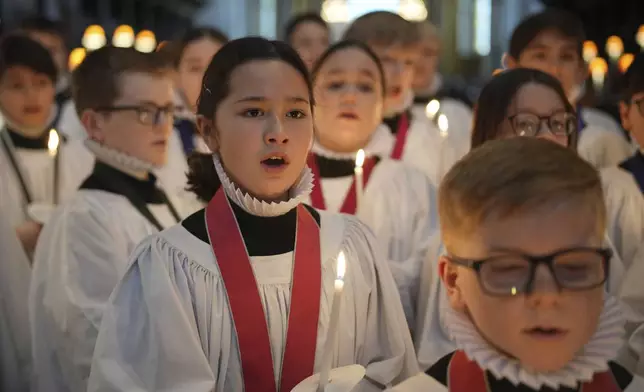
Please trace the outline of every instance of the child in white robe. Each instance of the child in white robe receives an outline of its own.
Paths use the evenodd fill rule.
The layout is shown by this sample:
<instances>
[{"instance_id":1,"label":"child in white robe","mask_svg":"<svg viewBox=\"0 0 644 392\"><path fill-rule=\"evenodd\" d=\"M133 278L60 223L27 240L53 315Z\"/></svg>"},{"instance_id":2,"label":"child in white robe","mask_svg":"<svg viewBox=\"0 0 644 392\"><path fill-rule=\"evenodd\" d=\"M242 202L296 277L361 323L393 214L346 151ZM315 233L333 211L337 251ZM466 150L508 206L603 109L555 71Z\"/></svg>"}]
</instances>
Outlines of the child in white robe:
<instances>
[{"instance_id":1,"label":"child in white robe","mask_svg":"<svg viewBox=\"0 0 644 392\"><path fill-rule=\"evenodd\" d=\"M640 146L644 146L644 52L636 55L635 59L624 76L622 95L619 105L622 124L624 128L636 142ZM633 177L637 183L640 190L644 193L644 156L641 149L630 157L619 164L621 168L629 172Z\"/></svg>"},{"instance_id":2,"label":"child in white robe","mask_svg":"<svg viewBox=\"0 0 644 392\"><path fill-rule=\"evenodd\" d=\"M95 341L101 321L102 311L113 289L127 268L126 261L138 243L146 237L178 222L185 215L156 184L156 178L151 172L153 165L161 165L166 161L168 138L172 131L173 108L171 76L155 54L144 54L129 48L105 47L90 53L73 74L74 98L91 140L88 145L95 154L96 160L92 173L85 179L76 195L58 208L44 228L36 249L29 303L37 391L86 391Z\"/></svg>"},{"instance_id":3,"label":"child in white robe","mask_svg":"<svg viewBox=\"0 0 644 392\"><path fill-rule=\"evenodd\" d=\"M506 57L506 65L510 68L534 68L550 74L560 81L569 100L574 104L573 100L581 75L587 75L587 67L582 55L582 47L585 40L585 33L581 21L574 15L562 10L548 10L530 16L521 22L513 31L509 45L509 51ZM632 154L633 148L621 130L606 129L603 125L606 121L597 121L598 112L594 110L592 116L585 115L587 110L578 104L576 108L578 123L578 143L577 148L580 155L598 168L614 167Z\"/></svg>"},{"instance_id":4,"label":"child in white robe","mask_svg":"<svg viewBox=\"0 0 644 392\"><path fill-rule=\"evenodd\" d=\"M535 69L516 69L504 72L494 77L482 90L476 112L472 137L472 148L476 148L491 140L518 136L544 138L573 149L577 143L576 121L574 111L558 81L549 75ZM610 278L606 285L607 292L619 299L623 298L625 289L634 290L633 296L644 299L644 293L639 285L628 287L626 277L641 268L644 263L644 201L635 183L628 173L614 167L600 170L607 213L607 220L605 237L606 245L614 249ZM450 349L451 343L441 324L441 309L445 303L444 292L437 275L433 273L435 260L427 260L426 272L421 278L421 303L427 301L419 312L424 315L424 326L419 328L423 336L416 336L417 351L421 367L427 368ZM641 339L635 335L629 337L629 346ZM638 315L644 315L644 307L633 309ZM642 321L633 327L641 327Z\"/></svg>"},{"instance_id":5,"label":"child in white robe","mask_svg":"<svg viewBox=\"0 0 644 392\"><path fill-rule=\"evenodd\" d=\"M414 69L418 56L421 40L417 26L395 13L384 11L376 11L364 15L353 21L344 34L343 40L352 40L364 43L377 54L381 61L385 74L386 87L384 109L384 122L396 140L390 156L394 159L403 161L421 169L437 187L442 176L456 160L458 156L447 135L448 129L440 130L435 119L427 117L423 108L414 108L414 95L412 87Z\"/></svg>"},{"instance_id":6,"label":"child in white robe","mask_svg":"<svg viewBox=\"0 0 644 392\"><path fill-rule=\"evenodd\" d=\"M0 247L1 251L0 262L0 390L5 391L28 392L30 388L31 372L31 349L29 333L29 323L27 307L27 298L31 274L30 262L16 235L14 228L8 220L0 219ZM6 173L0 172L0 211L6 200Z\"/></svg>"},{"instance_id":7,"label":"child in white robe","mask_svg":"<svg viewBox=\"0 0 644 392\"><path fill-rule=\"evenodd\" d=\"M421 267L429 246L438 235L438 225L436 213L436 189L421 171L405 163L388 158L395 141L388 129L380 124L384 97L384 75L380 61L368 47L356 41L342 41L328 49L313 68L312 73L316 101L315 116L316 137L308 165L313 169L315 185L311 199L313 207L330 211L354 214L373 230L387 258L398 287L409 326L415 327L416 300ZM357 185L355 177L356 153L361 148L366 158L362 166L362 186L357 197Z\"/></svg>"},{"instance_id":8,"label":"child in white robe","mask_svg":"<svg viewBox=\"0 0 644 392\"><path fill-rule=\"evenodd\" d=\"M2 217L16 228L20 240L28 254L32 254L43 222L33 213L34 209L49 207L49 208L68 197L71 179L66 173L67 162L74 157L68 156L62 133L51 130L56 121L56 108L54 100L57 69L48 51L36 41L21 35L11 35L3 38L0 44L0 108L4 121L4 126L0 132L0 171L6 174L7 199L2 208Z\"/></svg>"},{"instance_id":9,"label":"child in white robe","mask_svg":"<svg viewBox=\"0 0 644 392\"><path fill-rule=\"evenodd\" d=\"M142 242L132 256L129 270L114 292L104 313L89 380L89 391L156 390L190 391L291 390L295 385L322 368L336 277L344 278L337 328L339 334L330 356L334 367L357 364L367 367L361 390L377 390L415 375L416 362L395 283L369 229L351 216L316 210L302 204L312 190L312 176L306 162L313 135L313 94L306 68L294 50L282 42L252 37L231 41L216 54L205 75L198 108L200 130L213 154L192 157L190 180L193 189L204 201L209 200L208 207L173 227ZM346 261L346 276L336 261L342 251Z\"/></svg>"},{"instance_id":10,"label":"child in white robe","mask_svg":"<svg viewBox=\"0 0 644 392\"><path fill-rule=\"evenodd\" d=\"M533 138L513 138L489 142L471 152L446 175L439 191L440 226L446 249L436 268L446 289L449 304L445 309L443 320L457 350L443 357L426 372L395 387L391 391L464 392L594 392L641 391L644 387L644 379L633 375L613 361L622 344L623 320L620 305L602 288L609 275L611 250L604 247L606 212L600 176L591 165L569 149L549 141Z\"/></svg>"},{"instance_id":11,"label":"child in white robe","mask_svg":"<svg viewBox=\"0 0 644 392\"><path fill-rule=\"evenodd\" d=\"M320 57L328 48L331 43L332 35L329 25L325 21L318 12L305 12L293 15L286 25L284 31L284 40L288 43L297 51L309 70L311 70Z\"/></svg>"}]
</instances>

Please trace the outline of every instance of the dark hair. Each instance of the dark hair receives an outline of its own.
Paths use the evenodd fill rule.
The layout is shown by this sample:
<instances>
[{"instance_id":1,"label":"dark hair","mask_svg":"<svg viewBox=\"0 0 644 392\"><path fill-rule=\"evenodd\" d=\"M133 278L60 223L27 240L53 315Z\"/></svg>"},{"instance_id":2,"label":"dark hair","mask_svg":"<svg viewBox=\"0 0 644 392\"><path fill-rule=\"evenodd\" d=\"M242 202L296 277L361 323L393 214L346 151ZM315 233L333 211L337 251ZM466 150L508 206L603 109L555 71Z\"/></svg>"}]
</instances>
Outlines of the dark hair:
<instances>
[{"instance_id":1,"label":"dark hair","mask_svg":"<svg viewBox=\"0 0 644 392\"><path fill-rule=\"evenodd\" d=\"M568 39L574 40L580 60L582 57L583 44L586 38L583 25L580 19L572 13L558 9L550 9L530 16L523 20L514 30L511 36L509 47L509 55L518 61L522 53L539 34L548 31L553 31Z\"/></svg>"},{"instance_id":2,"label":"dark hair","mask_svg":"<svg viewBox=\"0 0 644 392\"><path fill-rule=\"evenodd\" d=\"M220 30L210 27L196 27L189 30L178 40L174 46L175 51L175 67L178 67L187 46L196 41L203 39L210 39L224 45L229 42L228 36Z\"/></svg>"},{"instance_id":3,"label":"dark hair","mask_svg":"<svg viewBox=\"0 0 644 392\"><path fill-rule=\"evenodd\" d=\"M121 93L121 77L128 73L143 73L155 75L164 75L169 70L166 63L158 59L158 53L141 53L132 48L122 48L110 46L106 46L89 53L83 61L74 71L72 75L72 94L78 115L81 116L85 110L111 106Z\"/></svg>"},{"instance_id":4,"label":"dark hair","mask_svg":"<svg viewBox=\"0 0 644 392\"><path fill-rule=\"evenodd\" d=\"M477 148L488 141L498 139L502 124L506 119L510 107L518 92L523 86L533 83L545 86L553 90L561 99L565 107L566 112L575 113L574 109L568 100L562 87L557 79L543 72L533 69L519 68L502 72L491 79L482 90L475 108L471 138L471 149ZM569 147L576 148L577 142L577 131L569 136Z\"/></svg>"},{"instance_id":5,"label":"dark hair","mask_svg":"<svg viewBox=\"0 0 644 392\"><path fill-rule=\"evenodd\" d=\"M58 37L64 42L67 34L67 30L64 26L63 23L46 18L42 17L32 17L23 20L20 24L19 29L25 31L30 32L40 32L50 34Z\"/></svg>"},{"instance_id":6,"label":"dark hair","mask_svg":"<svg viewBox=\"0 0 644 392\"><path fill-rule=\"evenodd\" d=\"M229 94L229 84L232 73L239 67L250 62L266 60L279 60L291 66L300 74L307 85L309 92L309 98L312 110L314 103L313 90L306 66L296 52L285 42L265 39L260 37L247 37L231 41L222 47L213 58L204 75L202 87L197 106L197 114L214 121L216 112L220 104ZM194 193L202 201L207 202L213 197L220 186L220 181L215 170L211 154L194 153L189 157L188 190ZM212 132L212 129L205 132Z\"/></svg>"},{"instance_id":7,"label":"dark hair","mask_svg":"<svg viewBox=\"0 0 644 392\"><path fill-rule=\"evenodd\" d=\"M319 14L312 12L307 12L305 13L297 14L290 19L286 25L284 33L284 40L290 44L292 43L291 40L292 36L299 25L306 23L313 23L317 24L323 28L328 31L329 27L324 20Z\"/></svg>"},{"instance_id":8,"label":"dark hair","mask_svg":"<svg viewBox=\"0 0 644 392\"><path fill-rule=\"evenodd\" d=\"M644 92L644 51L636 55L634 60L623 77L622 84L622 88L621 101L628 103L632 100L633 95Z\"/></svg>"},{"instance_id":9,"label":"dark hair","mask_svg":"<svg viewBox=\"0 0 644 392\"><path fill-rule=\"evenodd\" d=\"M5 37L0 42L0 77L3 77L8 70L13 67L20 66L26 67L36 73L45 75L55 84L57 79L58 71L49 51L38 42L24 35L13 34Z\"/></svg>"},{"instance_id":10,"label":"dark hair","mask_svg":"<svg viewBox=\"0 0 644 392\"><path fill-rule=\"evenodd\" d=\"M417 45L422 39L420 32L416 24L405 19L398 14L387 11L375 11L363 15L352 22L343 35L343 40L354 40L362 42L368 45L380 45L384 46L399 45L406 47Z\"/></svg>"},{"instance_id":11,"label":"dark hair","mask_svg":"<svg viewBox=\"0 0 644 392\"><path fill-rule=\"evenodd\" d=\"M311 71L311 78L314 82L323 64L335 53L347 49L355 48L364 52L377 66L380 77L380 83L381 81L383 95L386 95L386 88L384 71L382 63L376 54L365 44L359 41L345 40L336 43L329 47L320 57L314 65Z\"/></svg>"}]
</instances>

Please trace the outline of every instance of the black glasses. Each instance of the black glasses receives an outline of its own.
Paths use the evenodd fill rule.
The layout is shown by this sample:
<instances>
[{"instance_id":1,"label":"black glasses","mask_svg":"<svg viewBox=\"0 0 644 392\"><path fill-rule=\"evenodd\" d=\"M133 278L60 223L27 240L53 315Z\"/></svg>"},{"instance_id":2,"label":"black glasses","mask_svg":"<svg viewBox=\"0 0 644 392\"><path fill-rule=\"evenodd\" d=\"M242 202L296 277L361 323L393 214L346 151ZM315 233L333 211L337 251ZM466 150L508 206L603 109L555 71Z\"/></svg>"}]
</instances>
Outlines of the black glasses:
<instances>
[{"instance_id":1,"label":"black glasses","mask_svg":"<svg viewBox=\"0 0 644 392\"><path fill-rule=\"evenodd\" d=\"M641 98L637 100L633 100L633 103L637 106L639 111L642 116L644 116L644 98Z\"/></svg>"},{"instance_id":2,"label":"black glasses","mask_svg":"<svg viewBox=\"0 0 644 392\"><path fill-rule=\"evenodd\" d=\"M569 136L577 131L577 119L575 115L565 112L560 112L547 116L540 116L532 113L523 112L508 117L514 131L517 136L524 136L533 137L537 136L541 129L541 125L545 122L550 133L556 136Z\"/></svg>"},{"instance_id":3,"label":"black glasses","mask_svg":"<svg viewBox=\"0 0 644 392\"><path fill-rule=\"evenodd\" d=\"M534 256L518 253L512 253L495 256L480 260L470 260L451 256L447 257L452 263L472 269L476 272L480 285L485 293L494 296L512 296L522 294L530 294L533 290L534 281L537 267L541 264L546 264L559 290L565 289L575 291L590 289L602 285L608 278L608 264L613 252L606 248L574 248L562 250L545 256Z\"/></svg>"},{"instance_id":4,"label":"black glasses","mask_svg":"<svg viewBox=\"0 0 644 392\"><path fill-rule=\"evenodd\" d=\"M166 121L172 122L176 109L174 105L170 105L163 107L150 104L145 104L141 105L121 105L106 107L101 107L96 109L97 111L109 113L123 111L133 111L136 113L138 122L143 125L156 126Z\"/></svg>"}]
</instances>

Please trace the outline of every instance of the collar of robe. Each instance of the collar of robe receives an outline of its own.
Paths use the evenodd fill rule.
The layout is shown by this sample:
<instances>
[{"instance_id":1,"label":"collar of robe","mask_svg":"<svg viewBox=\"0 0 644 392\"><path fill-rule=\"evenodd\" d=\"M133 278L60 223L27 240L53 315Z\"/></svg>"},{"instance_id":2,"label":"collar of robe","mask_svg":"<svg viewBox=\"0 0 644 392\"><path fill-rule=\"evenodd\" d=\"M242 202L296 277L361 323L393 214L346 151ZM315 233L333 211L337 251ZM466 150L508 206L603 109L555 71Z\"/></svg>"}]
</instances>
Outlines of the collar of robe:
<instances>
[{"instance_id":1,"label":"collar of robe","mask_svg":"<svg viewBox=\"0 0 644 392\"><path fill-rule=\"evenodd\" d=\"M153 164L142 160L103 145L93 140L88 139L84 141L85 146L94 154L97 160L104 162L111 166L116 168L121 171L134 177L140 177L140 173L144 172L148 173L157 167Z\"/></svg>"},{"instance_id":2,"label":"collar of robe","mask_svg":"<svg viewBox=\"0 0 644 392\"><path fill-rule=\"evenodd\" d=\"M87 189L100 189L112 192L120 192L124 189L107 189L103 184L98 184L103 181L109 181L124 185L147 204L162 204L166 203L167 199L163 191L157 187L157 179L153 174L149 174L146 179L137 178L106 162L97 159L92 173L80 188Z\"/></svg>"},{"instance_id":3,"label":"collar of robe","mask_svg":"<svg viewBox=\"0 0 644 392\"><path fill-rule=\"evenodd\" d=\"M397 135L401 127L400 124L403 116L407 116L407 120L411 122L412 116L411 110L407 110L395 115L391 117L384 118L383 122L388 128L388 129L392 135Z\"/></svg>"},{"instance_id":4,"label":"collar of robe","mask_svg":"<svg viewBox=\"0 0 644 392\"><path fill-rule=\"evenodd\" d=\"M519 361L500 352L489 344L479 333L476 327L468 316L449 307L444 308L445 316L444 323L457 347L464 352L469 359L477 363L481 369L488 371L498 379L505 379L516 385L523 384L537 390L543 387L548 387L556 390L562 387L574 388L580 383L591 381L595 373L609 371L609 362L615 358L623 343L623 336L624 332L621 308L616 300L607 296L605 300L597 329L591 339L573 359L563 368L555 372L543 373L536 373L522 367Z\"/></svg>"},{"instance_id":5,"label":"collar of robe","mask_svg":"<svg viewBox=\"0 0 644 392\"><path fill-rule=\"evenodd\" d=\"M46 126L34 127L27 127L21 126L11 120L7 117L4 117L5 127L12 143L13 147L20 149L39 150L44 150L48 149L49 131L55 125L58 109L57 105L54 105L47 119ZM38 137L28 137L24 135L32 135L38 133Z\"/></svg>"},{"instance_id":6,"label":"collar of robe","mask_svg":"<svg viewBox=\"0 0 644 392\"><path fill-rule=\"evenodd\" d=\"M380 124L375 130L366 146L363 149L365 153L365 159L374 156L385 157L389 155L392 149L395 140L388 127L384 124ZM356 152L346 153L336 152L328 149L316 142L314 142L311 152L318 156L334 160L350 160L355 162L356 156Z\"/></svg>"},{"instance_id":7,"label":"collar of robe","mask_svg":"<svg viewBox=\"0 0 644 392\"><path fill-rule=\"evenodd\" d=\"M307 200L313 189L313 175L311 170L306 166L289 192L289 199L285 201L275 202L268 202L260 200L243 191L235 184L230 179L225 170L218 154L213 154L213 162L221 183L222 188L230 200L249 214L264 217L272 217L284 215Z\"/></svg>"}]
</instances>

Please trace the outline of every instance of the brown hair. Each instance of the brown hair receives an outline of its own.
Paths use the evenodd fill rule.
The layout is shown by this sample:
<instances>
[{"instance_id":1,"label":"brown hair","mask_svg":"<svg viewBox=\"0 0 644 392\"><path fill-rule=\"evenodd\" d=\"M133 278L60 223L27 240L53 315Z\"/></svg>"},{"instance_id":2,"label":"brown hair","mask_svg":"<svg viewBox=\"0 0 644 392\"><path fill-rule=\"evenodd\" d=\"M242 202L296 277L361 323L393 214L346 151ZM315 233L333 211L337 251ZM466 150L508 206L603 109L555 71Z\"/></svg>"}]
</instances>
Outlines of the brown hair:
<instances>
[{"instance_id":1,"label":"brown hair","mask_svg":"<svg viewBox=\"0 0 644 392\"><path fill-rule=\"evenodd\" d=\"M384 46L401 45L406 47L416 45L421 42L421 36L418 27L412 22L408 21L397 14L386 11L376 11L365 14L353 21L344 34L342 40L350 40L359 41L369 45L377 45Z\"/></svg>"},{"instance_id":2,"label":"brown hair","mask_svg":"<svg viewBox=\"0 0 644 392\"><path fill-rule=\"evenodd\" d=\"M111 106L121 93L121 77L128 73L139 73L152 74L161 76L166 74L169 70L168 63L157 53L142 53L130 48L104 47L94 51L90 52L72 74L72 94L79 117L85 110L103 108Z\"/></svg>"},{"instance_id":3,"label":"brown hair","mask_svg":"<svg viewBox=\"0 0 644 392\"><path fill-rule=\"evenodd\" d=\"M572 202L587 209L586 214L597 222L597 234L604 233L606 213L602 187L598 172L573 151L548 140L522 137L508 139L496 140L488 142L470 152L447 173L439 188L439 212L442 235L447 247L452 247L453 239L466 237L482 225L490 217L501 219L514 215L564 202L568 203Z\"/></svg>"}]
</instances>

